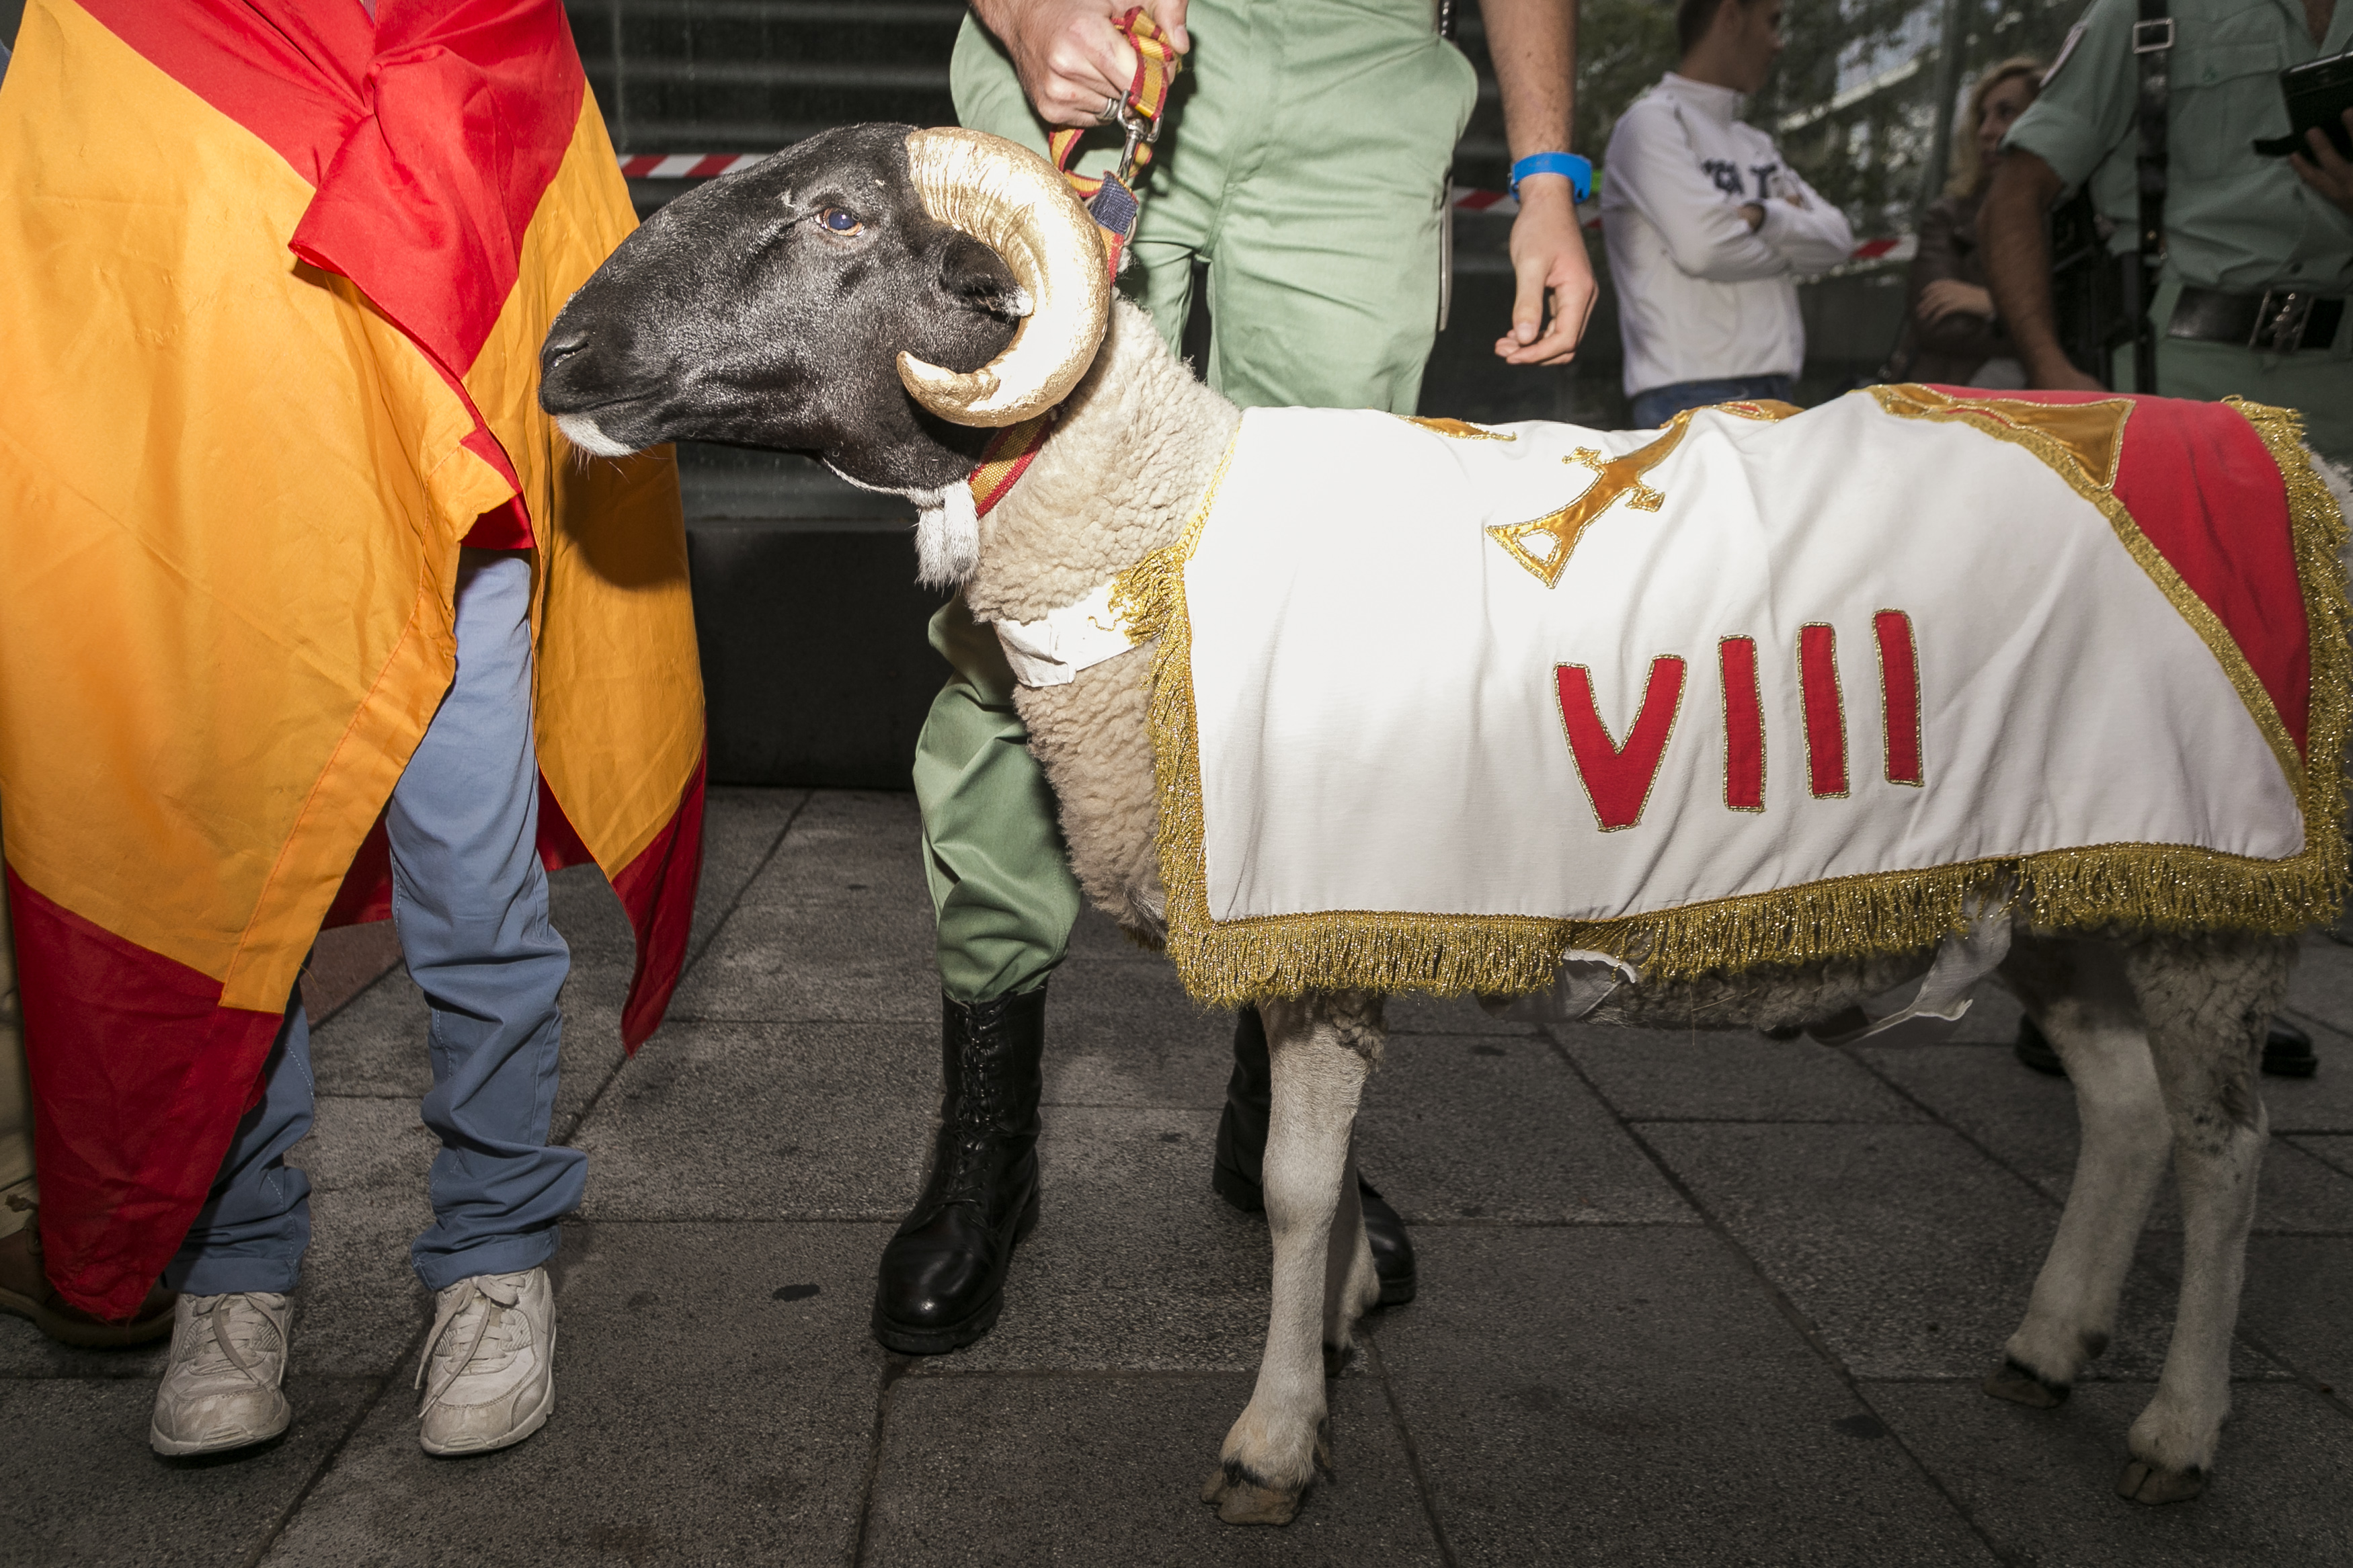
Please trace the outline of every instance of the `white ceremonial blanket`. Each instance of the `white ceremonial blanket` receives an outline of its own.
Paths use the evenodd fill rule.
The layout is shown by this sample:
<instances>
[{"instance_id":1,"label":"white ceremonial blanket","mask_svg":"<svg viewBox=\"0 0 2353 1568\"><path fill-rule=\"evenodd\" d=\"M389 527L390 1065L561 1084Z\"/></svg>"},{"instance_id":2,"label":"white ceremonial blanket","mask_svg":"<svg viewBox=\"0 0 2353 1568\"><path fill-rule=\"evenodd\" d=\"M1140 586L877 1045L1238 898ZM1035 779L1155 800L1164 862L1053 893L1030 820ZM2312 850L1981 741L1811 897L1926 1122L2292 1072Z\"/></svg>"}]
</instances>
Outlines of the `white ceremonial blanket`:
<instances>
[{"instance_id":1,"label":"white ceremonial blanket","mask_svg":"<svg viewBox=\"0 0 2353 1568\"><path fill-rule=\"evenodd\" d=\"M2274 647L2275 702L2222 626L2140 535L2114 494L2128 420L2184 408L2235 422L2237 462L2279 459L2239 411L2110 398L2051 413L2013 400L1970 417L1923 389L1881 389L1788 418L1783 405L1700 411L1665 431L1607 433L1538 422L1481 429L1361 411L1249 411L1201 516L1155 589L1150 566L1121 585L1162 637L1155 711L1173 952L1196 994L1220 1001L1332 984L1526 991L1572 946L1630 957L1651 974L1919 947L1958 927L1972 891L2014 887L2055 923L2202 923L2291 930L2330 900L2345 856L2332 812L2306 823L2305 743L2341 765L2345 663L2340 584L2300 584L2291 565L2241 595L2240 628L2324 606L2303 668ZM2205 549L2243 524L2281 563L2300 545L2307 562L2334 552L2334 507L2298 460L2286 486L2267 468L2274 516L2200 520ZM2319 670L2325 690L2292 689L2298 668Z\"/></svg>"}]
</instances>

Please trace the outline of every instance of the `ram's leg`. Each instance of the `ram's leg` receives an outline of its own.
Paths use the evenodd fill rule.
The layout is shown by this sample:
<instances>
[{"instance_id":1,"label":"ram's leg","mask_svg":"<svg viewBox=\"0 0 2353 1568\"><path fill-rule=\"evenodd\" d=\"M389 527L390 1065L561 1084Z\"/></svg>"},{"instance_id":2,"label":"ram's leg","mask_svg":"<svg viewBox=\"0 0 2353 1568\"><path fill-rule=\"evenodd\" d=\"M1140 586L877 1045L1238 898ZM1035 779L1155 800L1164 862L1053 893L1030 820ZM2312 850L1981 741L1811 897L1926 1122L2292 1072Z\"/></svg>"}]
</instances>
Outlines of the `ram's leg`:
<instances>
[{"instance_id":1,"label":"ram's leg","mask_svg":"<svg viewBox=\"0 0 2353 1568\"><path fill-rule=\"evenodd\" d=\"M2183 1268L2173 1333L2155 1397L2127 1434L2131 1458L2117 1484L2120 1495L2147 1504L2181 1500L2201 1491L2230 1405L2229 1363L2267 1122L2254 1080L2269 1023L2284 993L2295 953L2293 940L2255 936L2145 939L2126 952L2127 972L2147 1025L2155 1068L2168 1113L2183 1216Z\"/></svg>"},{"instance_id":2,"label":"ram's leg","mask_svg":"<svg viewBox=\"0 0 2353 1568\"><path fill-rule=\"evenodd\" d=\"M1327 1242L1323 1347L1327 1376L1339 1376L1353 1346L1353 1325L1379 1302L1381 1289L1365 1227L1355 1142L1352 1133L1341 1181L1338 1202Z\"/></svg>"},{"instance_id":3,"label":"ram's leg","mask_svg":"<svg viewBox=\"0 0 2353 1568\"><path fill-rule=\"evenodd\" d=\"M1264 1192L1273 1252L1271 1304L1266 1345L1254 1396L1224 1441L1220 1465L1202 1491L1228 1523L1287 1524L1298 1509L1325 1441L1324 1345L1332 1232L1339 1210L1356 1110L1378 1043L1377 1008L1368 1030L1362 1004L1346 997L1317 996L1305 1001L1261 1005L1271 1047L1272 1100L1263 1167Z\"/></svg>"},{"instance_id":4,"label":"ram's leg","mask_svg":"<svg viewBox=\"0 0 2353 1568\"><path fill-rule=\"evenodd\" d=\"M2080 1126L2079 1157L2063 1215L2023 1321L2007 1343L2005 1366L1982 1385L1989 1394L2032 1406L2056 1406L2109 1341L2124 1281L2171 1147L2172 1134L2139 1009L2117 944L2103 941L2020 938L2000 973L2056 1047L2075 1091Z\"/></svg>"}]
</instances>

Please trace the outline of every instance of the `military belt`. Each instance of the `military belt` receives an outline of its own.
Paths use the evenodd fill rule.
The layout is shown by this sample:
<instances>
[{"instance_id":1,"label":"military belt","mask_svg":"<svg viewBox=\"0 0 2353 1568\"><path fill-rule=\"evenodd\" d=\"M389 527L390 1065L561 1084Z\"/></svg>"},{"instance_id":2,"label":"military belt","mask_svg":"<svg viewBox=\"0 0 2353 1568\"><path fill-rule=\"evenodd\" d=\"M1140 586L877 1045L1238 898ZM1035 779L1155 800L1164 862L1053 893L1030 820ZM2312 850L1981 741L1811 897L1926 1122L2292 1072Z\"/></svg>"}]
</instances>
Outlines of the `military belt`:
<instances>
[{"instance_id":1,"label":"military belt","mask_svg":"<svg viewBox=\"0 0 2353 1568\"><path fill-rule=\"evenodd\" d=\"M2344 313L2346 295L2325 296L2311 289L2275 287L2257 296L2192 287L2182 288L2166 331L2170 339L2235 343L2263 353L2278 354L2326 350L2334 345Z\"/></svg>"}]
</instances>

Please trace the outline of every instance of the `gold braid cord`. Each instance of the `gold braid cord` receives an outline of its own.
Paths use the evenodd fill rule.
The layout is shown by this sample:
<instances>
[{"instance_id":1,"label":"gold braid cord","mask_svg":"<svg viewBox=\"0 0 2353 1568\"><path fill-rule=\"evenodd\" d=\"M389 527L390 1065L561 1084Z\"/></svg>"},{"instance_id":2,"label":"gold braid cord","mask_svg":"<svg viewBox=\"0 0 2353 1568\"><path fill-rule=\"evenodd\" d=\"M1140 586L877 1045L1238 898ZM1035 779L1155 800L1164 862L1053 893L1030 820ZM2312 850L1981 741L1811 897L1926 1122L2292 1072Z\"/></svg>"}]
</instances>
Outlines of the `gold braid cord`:
<instances>
[{"instance_id":1,"label":"gold braid cord","mask_svg":"<svg viewBox=\"0 0 2353 1568\"><path fill-rule=\"evenodd\" d=\"M1507 994L1546 989L1570 948L1611 953L1641 966L1646 981L1920 950L1967 926L1970 895L2015 887L2037 925L2049 929L2239 930L2286 934L2337 917L2347 876L2343 773L2353 690L2352 618L2339 560L2347 522L2304 453L2296 414L2231 398L2263 440L2284 479L2310 645L2309 767L2287 746L2306 832L2300 854L2272 862L2179 845L2108 845L1839 879L1604 921L1338 910L1214 921L1207 905L1198 746L1184 575L1234 454L1230 445L1184 536L1120 577L1113 597L1137 642L1155 638L1149 719L1155 743L1160 866L1167 895L1167 947L1190 994L1216 1006L1339 988ZM2030 429L2000 429L1974 418L1969 424L2031 448L2105 512L2127 548L2215 650L2268 735L2284 728L2235 647L2168 565L2165 565L2105 487L2081 467L2082 453ZM1907 389L1873 389L1891 414L1953 419L1960 411L1881 395Z\"/></svg>"}]
</instances>

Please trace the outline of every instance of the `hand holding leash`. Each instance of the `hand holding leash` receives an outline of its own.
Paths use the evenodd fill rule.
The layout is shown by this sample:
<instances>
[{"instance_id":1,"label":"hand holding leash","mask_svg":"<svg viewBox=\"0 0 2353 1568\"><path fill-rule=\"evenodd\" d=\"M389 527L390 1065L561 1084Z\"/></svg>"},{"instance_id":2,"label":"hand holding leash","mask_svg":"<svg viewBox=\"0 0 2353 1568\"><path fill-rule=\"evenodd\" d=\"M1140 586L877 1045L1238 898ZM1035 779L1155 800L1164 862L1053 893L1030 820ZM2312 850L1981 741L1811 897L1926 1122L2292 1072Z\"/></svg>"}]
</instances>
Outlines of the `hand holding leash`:
<instances>
[{"instance_id":1,"label":"hand holding leash","mask_svg":"<svg viewBox=\"0 0 2353 1568\"><path fill-rule=\"evenodd\" d=\"M1132 6L1118 0L976 0L975 9L985 26L1006 47L1034 110L1050 126L1078 128L1114 122L1136 77L1139 58L1120 22ZM1159 26L1173 51L1182 55L1190 46L1183 23L1188 0L1154 0L1143 8Z\"/></svg>"}]
</instances>

